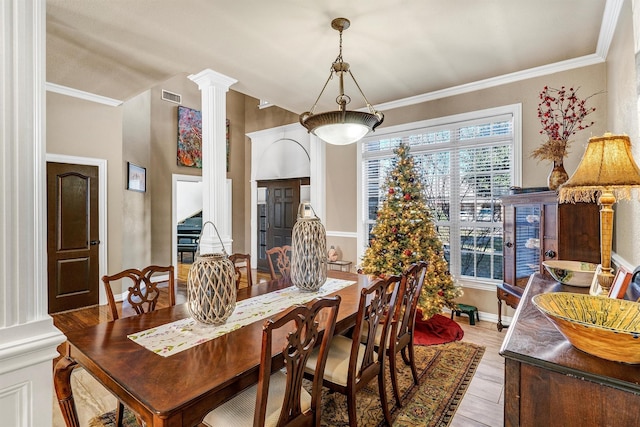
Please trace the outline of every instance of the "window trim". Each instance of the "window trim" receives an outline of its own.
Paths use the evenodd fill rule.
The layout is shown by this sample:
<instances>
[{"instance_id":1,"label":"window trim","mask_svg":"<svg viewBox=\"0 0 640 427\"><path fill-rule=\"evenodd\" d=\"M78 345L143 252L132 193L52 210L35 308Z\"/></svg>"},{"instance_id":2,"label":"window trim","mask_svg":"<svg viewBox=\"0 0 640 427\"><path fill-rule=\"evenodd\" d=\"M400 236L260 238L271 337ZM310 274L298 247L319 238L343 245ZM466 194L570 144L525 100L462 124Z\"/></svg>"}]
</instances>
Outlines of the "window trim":
<instances>
[{"instance_id":1,"label":"window trim","mask_svg":"<svg viewBox=\"0 0 640 427\"><path fill-rule=\"evenodd\" d=\"M521 187L522 179L522 103L517 103L499 107L491 108L408 123L380 128L357 143L357 215L357 259L361 260L366 249L365 240L366 229L363 205L362 176L363 149L362 145L371 141L388 138L405 133L419 130L428 127L440 126L456 122L477 120L485 117L503 114L513 114L513 136L514 140L513 151L513 185ZM495 290L495 282L488 282L477 279L475 280L461 279L460 284L466 287L490 291Z\"/></svg>"}]
</instances>

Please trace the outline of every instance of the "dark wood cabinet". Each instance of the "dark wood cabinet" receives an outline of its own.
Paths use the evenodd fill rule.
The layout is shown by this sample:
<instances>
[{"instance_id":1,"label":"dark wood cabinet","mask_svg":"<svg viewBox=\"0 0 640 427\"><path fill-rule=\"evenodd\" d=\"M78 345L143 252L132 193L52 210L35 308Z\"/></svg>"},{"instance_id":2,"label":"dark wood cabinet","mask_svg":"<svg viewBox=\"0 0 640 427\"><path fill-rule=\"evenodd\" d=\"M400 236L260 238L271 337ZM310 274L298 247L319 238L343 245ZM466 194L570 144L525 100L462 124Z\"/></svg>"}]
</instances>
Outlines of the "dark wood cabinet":
<instances>
[{"instance_id":1,"label":"dark wood cabinet","mask_svg":"<svg viewBox=\"0 0 640 427\"><path fill-rule=\"evenodd\" d=\"M567 426L640 426L640 365L632 365L606 360L588 354L573 347L555 327L534 305L531 300L534 295L545 292L572 292L587 293L589 289L565 286L540 274L533 274L526 288L512 324L505 337L500 352L505 359L504 427Z\"/></svg>"},{"instance_id":2,"label":"dark wood cabinet","mask_svg":"<svg viewBox=\"0 0 640 427\"><path fill-rule=\"evenodd\" d=\"M599 206L594 203L558 204L556 191L544 191L511 195L502 197L503 211L503 226L504 258L503 285L497 287L498 309L498 330L502 330L502 302L515 309L531 274L539 272L548 275L541 263L546 260L570 260L600 263L599 216Z\"/></svg>"}]
</instances>

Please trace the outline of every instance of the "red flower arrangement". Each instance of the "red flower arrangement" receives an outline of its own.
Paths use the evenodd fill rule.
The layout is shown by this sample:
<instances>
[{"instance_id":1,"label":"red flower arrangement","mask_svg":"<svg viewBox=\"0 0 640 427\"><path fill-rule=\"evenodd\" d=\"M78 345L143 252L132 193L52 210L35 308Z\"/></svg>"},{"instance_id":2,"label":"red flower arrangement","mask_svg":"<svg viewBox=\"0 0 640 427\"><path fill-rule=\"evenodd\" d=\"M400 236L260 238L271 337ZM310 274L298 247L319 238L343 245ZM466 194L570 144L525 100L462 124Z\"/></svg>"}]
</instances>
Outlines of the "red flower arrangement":
<instances>
[{"instance_id":1,"label":"red flower arrangement","mask_svg":"<svg viewBox=\"0 0 640 427\"><path fill-rule=\"evenodd\" d=\"M587 116L596 110L595 107L587 107L586 101L599 93L595 93L583 99L578 98L576 94L579 88L572 88L566 89L564 85L559 89L552 88L545 86L539 96L541 101L538 105L538 117L543 125L540 133L548 135L548 140L537 149L532 152L531 156L540 160L561 161L568 153L567 149L570 143L569 138L577 132L585 129L593 125L594 121L588 122L584 121Z\"/></svg>"}]
</instances>

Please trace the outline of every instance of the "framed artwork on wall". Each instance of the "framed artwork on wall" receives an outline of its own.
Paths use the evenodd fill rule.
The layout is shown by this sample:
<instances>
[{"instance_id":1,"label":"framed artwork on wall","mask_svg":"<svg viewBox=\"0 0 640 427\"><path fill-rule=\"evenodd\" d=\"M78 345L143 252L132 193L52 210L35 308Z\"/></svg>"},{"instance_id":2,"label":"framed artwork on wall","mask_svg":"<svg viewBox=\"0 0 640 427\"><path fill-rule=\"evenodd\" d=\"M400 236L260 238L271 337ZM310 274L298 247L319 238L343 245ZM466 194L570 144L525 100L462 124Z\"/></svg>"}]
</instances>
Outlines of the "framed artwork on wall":
<instances>
[{"instance_id":1,"label":"framed artwork on wall","mask_svg":"<svg viewBox=\"0 0 640 427\"><path fill-rule=\"evenodd\" d=\"M146 192L146 168L127 162L127 189L129 190L141 192Z\"/></svg>"},{"instance_id":2,"label":"framed artwork on wall","mask_svg":"<svg viewBox=\"0 0 640 427\"><path fill-rule=\"evenodd\" d=\"M201 111L182 106L178 106L178 134L177 163L178 165L198 168L202 168L202 116Z\"/></svg>"},{"instance_id":3,"label":"framed artwork on wall","mask_svg":"<svg viewBox=\"0 0 640 427\"><path fill-rule=\"evenodd\" d=\"M202 116L201 111L182 106L178 106L178 134L177 163L178 165L198 168L202 168ZM226 141L226 171L230 172L230 121L226 118L226 131L225 135Z\"/></svg>"}]
</instances>

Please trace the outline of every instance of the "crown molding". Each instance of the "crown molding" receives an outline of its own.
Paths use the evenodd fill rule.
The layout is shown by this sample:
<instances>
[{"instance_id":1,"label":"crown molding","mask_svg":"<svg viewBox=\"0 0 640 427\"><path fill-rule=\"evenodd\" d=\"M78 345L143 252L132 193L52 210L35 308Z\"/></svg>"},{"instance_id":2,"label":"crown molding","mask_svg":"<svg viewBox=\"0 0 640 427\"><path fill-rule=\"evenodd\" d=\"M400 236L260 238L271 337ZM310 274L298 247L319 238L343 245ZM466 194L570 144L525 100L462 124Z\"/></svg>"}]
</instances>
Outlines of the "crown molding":
<instances>
[{"instance_id":1,"label":"crown molding","mask_svg":"<svg viewBox=\"0 0 640 427\"><path fill-rule=\"evenodd\" d=\"M585 56L516 72L470 83L456 86L411 97L376 105L375 108L382 111L394 109L458 95L490 88L559 72L601 63L606 59L596 54L591 54Z\"/></svg>"},{"instance_id":2,"label":"crown molding","mask_svg":"<svg viewBox=\"0 0 640 427\"><path fill-rule=\"evenodd\" d=\"M123 101L91 93L68 87L48 82L46 82L45 87L47 91L56 93L101 104L116 107L122 105Z\"/></svg>"},{"instance_id":3,"label":"crown molding","mask_svg":"<svg viewBox=\"0 0 640 427\"><path fill-rule=\"evenodd\" d=\"M487 79L469 83L385 103L375 105L376 110L389 110L476 91L538 77L605 62L615 31L624 0L607 0L605 6L596 52L593 54L532 68ZM368 109L364 108L358 111L365 111Z\"/></svg>"}]
</instances>

